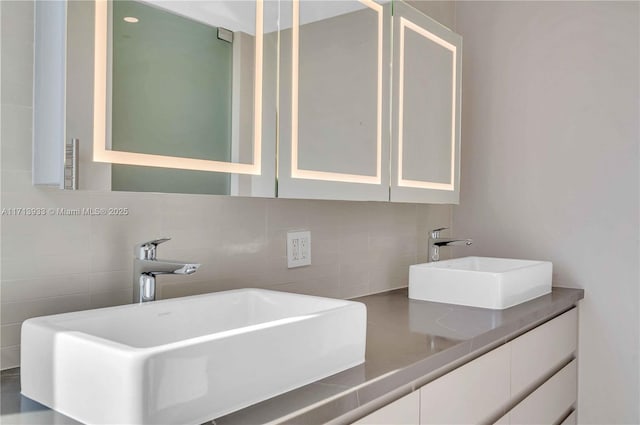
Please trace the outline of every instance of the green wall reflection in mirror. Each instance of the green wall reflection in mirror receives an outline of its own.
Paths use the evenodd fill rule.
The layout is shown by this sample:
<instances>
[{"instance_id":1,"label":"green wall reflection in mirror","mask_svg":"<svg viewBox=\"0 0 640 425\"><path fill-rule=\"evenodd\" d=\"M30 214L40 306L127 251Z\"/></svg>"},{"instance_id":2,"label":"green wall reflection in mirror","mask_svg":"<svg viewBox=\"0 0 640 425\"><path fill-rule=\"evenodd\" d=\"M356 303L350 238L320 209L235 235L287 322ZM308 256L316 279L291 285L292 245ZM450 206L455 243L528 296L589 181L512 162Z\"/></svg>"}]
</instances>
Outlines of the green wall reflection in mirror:
<instances>
[{"instance_id":1,"label":"green wall reflection in mirror","mask_svg":"<svg viewBox=\"0 0 640 425\"><path fill-rule=\"evenodd\" d=\"M112 12L112 94L111 135L112 149L133 152L224 161L231 161L231 119L232 46L230 42L218 38L216 28L149 5L133 1L114 1ZM229 194L229 174L114 164L112 170L112 189L116 190Z\"/></svg>"}]
</instances>

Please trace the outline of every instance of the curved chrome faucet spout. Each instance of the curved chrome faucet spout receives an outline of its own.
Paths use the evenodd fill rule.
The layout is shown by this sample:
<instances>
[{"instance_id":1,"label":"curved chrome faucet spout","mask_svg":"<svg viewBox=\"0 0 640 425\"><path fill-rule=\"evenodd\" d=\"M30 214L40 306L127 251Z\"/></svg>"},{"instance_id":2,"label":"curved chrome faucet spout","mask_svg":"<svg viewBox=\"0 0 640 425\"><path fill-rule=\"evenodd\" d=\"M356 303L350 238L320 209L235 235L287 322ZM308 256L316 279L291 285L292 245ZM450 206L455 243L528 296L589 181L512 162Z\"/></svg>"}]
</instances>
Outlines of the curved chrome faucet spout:
<instances>
[{"instance_id":1,"label":"curved chrome faucet spout","mask_svg":"<svg viewBox=\"0 0 640 425\"><path fill-rule=\"evenodd\" d=\"M468 246L472 245L473 241L472 239L440 238L440 231L448 229L445 227L432 230L429 235L429 261L439 261L439 251L440 247L447 246Z\"/></svg>"},{"instance_id":2,"label":"curved chrome faucet spout","mask_svg":"<svg viewBox=\"0 0 640 425\"><path fill-rule=\"evenodd\" d=\"M157 246L161 243L168 241L171 238L160 238L155 240L135 245L134 252L133 299L133 303L141 303L149 301L154 301L156 297L156 287L155 276L163 274L172 274L189 275L195 273L200 266L200 264L189 262L173 260L161 260L156 258L157 250Z\"/></svg>"},{"instance_id":3,"label":"curved chrome faucet spout","mask_svg":"<svg viewBox=\"0 0 640 425\"><path fill-rule=\"evenodd\" d=\"M473 241L472 239L454 239L440 238L438 239L432 239L432 244L438 246L461 246L465 245L468 246L472 245Z\"/></svg>"}]
</instances>

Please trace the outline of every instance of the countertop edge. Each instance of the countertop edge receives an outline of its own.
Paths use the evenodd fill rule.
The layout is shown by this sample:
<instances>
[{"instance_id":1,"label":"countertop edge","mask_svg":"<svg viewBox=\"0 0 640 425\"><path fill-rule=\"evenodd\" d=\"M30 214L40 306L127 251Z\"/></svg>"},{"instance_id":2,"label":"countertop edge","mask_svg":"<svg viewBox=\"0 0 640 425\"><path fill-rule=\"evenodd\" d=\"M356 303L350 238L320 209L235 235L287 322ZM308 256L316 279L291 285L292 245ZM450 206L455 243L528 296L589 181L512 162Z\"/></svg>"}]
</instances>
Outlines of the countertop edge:
<instances>
[{"instance_id":1,"label":"countertop edge","mask_svg":"<svg viewBox=\"0 0 640 425\"><path fill-rule=\"evenodd\" d=\"M453 370L510 341L540 325L574 308L584 297L584 290L577 288L561 288L573 290L569 294L523 316L516 322L502 326L449 349L414 363L389 375L366 383L352 390L343 393L324 403L291 414L273 424L314 424L319 423L335 425L350 424L399 399ZM355 396L359 407L337 415L340 410L339 406L344 405L344 400ZM452 356L457 357L451 361Z\"/></svg>"}]
</instances>

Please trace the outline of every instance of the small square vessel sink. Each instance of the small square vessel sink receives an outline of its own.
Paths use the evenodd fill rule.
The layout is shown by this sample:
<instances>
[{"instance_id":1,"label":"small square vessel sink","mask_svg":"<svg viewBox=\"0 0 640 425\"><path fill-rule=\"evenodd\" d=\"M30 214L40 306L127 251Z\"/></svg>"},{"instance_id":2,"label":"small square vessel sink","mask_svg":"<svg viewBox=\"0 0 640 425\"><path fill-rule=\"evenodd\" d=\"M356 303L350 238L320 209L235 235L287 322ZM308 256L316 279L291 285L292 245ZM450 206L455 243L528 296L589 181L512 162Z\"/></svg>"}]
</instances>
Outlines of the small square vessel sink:
<instances>
[{"instance_id":1,"label":"small square vessel sink","mask_svg":"<svg viewBox=\"0 0 640 425\"><path fill-rule=\"evenodd\" d=\"M241 289L197 296L69 313L29 319L22 326L21 378L23 395L84 423L97 424L200 424L357 365L364 361L366 334L366 307L362 303L258 289Z\"/></svg>"},{"instance_id":2,"label":"small square vessel sink","mask_svg":"<svg viewBox=\"0 0 640 425\"><path fill-rule=\"evenodd\" d=\"M463 258L414 265L410 266L409 281L409 298L419 300L470 306L492 309L505 309L551 292L552 262L482 257L465 257Z\"/></svg>"}]
</instances>

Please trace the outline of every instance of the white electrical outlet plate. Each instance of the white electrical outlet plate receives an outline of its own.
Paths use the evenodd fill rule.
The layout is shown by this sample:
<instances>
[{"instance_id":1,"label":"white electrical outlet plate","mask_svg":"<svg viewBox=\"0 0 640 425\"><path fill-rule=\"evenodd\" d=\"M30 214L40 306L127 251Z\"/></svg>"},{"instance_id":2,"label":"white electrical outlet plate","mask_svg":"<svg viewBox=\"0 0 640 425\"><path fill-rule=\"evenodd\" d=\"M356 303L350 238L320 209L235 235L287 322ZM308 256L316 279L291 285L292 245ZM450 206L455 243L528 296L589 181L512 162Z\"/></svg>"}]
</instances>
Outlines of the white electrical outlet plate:
<instances>
[{"instance_id":1,"label":"white electrical outlet plate","mask_svg":"<svg viewBox=\"0 0 640 425\"><path fill-rule=\"evenodd\" d=\"M287 250L288 268L292 268L311 265L311 240L310 231L294 231L287 233Z\"/></svg>"}]
</instances>

